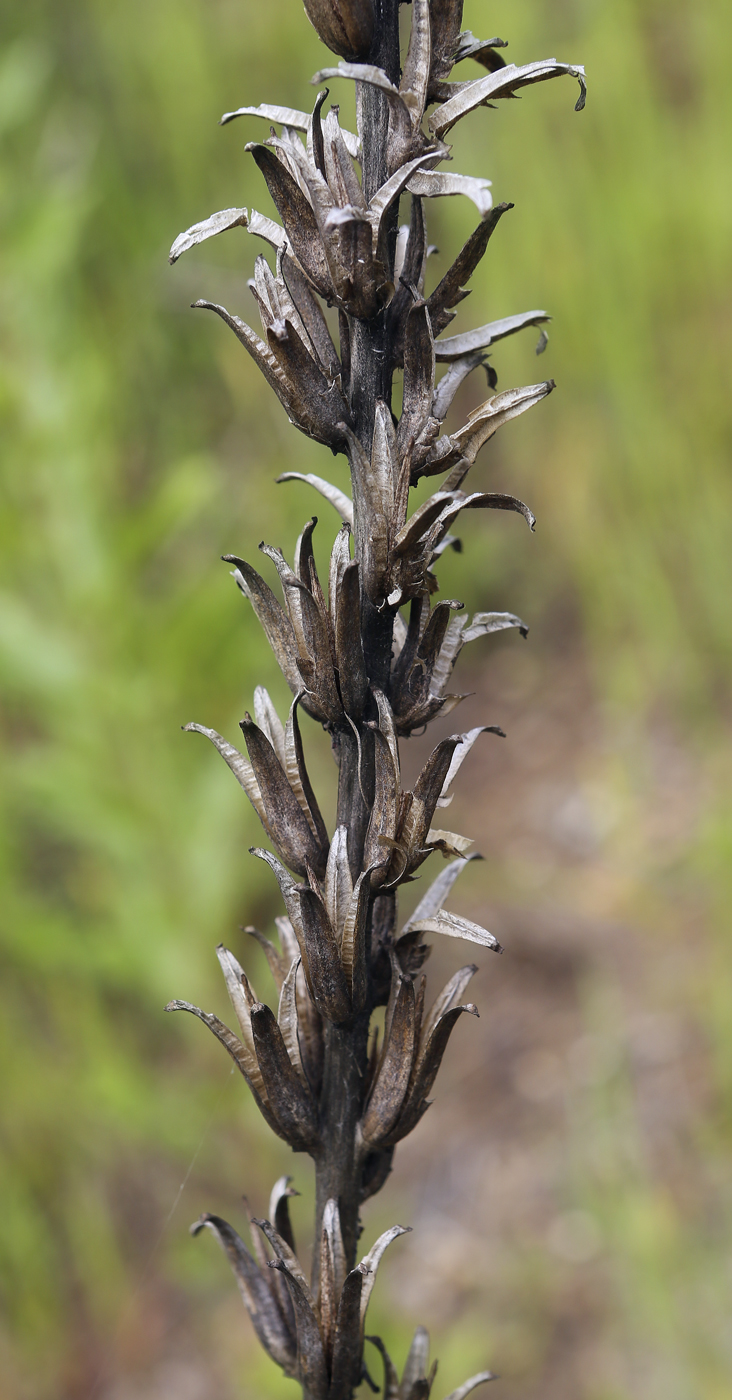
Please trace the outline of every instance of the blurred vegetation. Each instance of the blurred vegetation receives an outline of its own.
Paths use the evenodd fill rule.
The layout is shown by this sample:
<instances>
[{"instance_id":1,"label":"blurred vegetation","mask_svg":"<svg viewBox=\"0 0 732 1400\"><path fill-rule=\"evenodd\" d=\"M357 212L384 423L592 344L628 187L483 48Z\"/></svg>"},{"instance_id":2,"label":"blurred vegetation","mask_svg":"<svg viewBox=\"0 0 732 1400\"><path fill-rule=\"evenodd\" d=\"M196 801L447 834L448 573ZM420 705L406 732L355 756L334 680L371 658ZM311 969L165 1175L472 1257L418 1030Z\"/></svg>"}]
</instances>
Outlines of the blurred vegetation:
<instances>
[{"instance_id":1,"label":"blurred vegetation","mask_svg":"<svg viewBox=\"0 0 732 1400\"><path fill-rule=\"evenodd\" d=\"M8 1400L91 1400L165 1347L147 1285L163 1279L169 1312L206 1332L228 1282L210 1250L189 1245L183 1224L204 1206L225 1210L243 1188L260 1200L283 1164L213 1043L159 1012L172 994L223 1009L213 945L276 912L272 889L246 854L257 823L222 764L178 727L192 717L231 734L258 681L285 698L272 659L218 557L229 549L249 554L262 536L288 549L313 503L303 487L270 484L286 466L323 472L322 451L295 433L230 334L186 309L196 295L215 295L246 314L254 245L237 230L168 270L165 255L176 233L216 209L236 204L272 209L244 147L260 126L216 127L221 111L261 100L308 107L323 52L294 0L247 5L233 0L9 1L0 22L0 414L2 418L0 653L2 743L2 1185L0 1357ZM704 811L672 871L651 871L647 919L656 909L653 880L671 880L680 897L700 888L699 972L687 995L705 1025L715 1077L698 1149L720 1177L732 1120L732 992L729 981L731 588L730 351L729 9L670 0L566 0L552 4L466 6L466 27L507 36L514 62L547 56L586 63L590 88L586 113L573 115L574 90L558 82L478 116L456 143L456 168L492 177L496 198L514 200L455 329L536 305L556 314L539 372L529 337L504 344L494 355L501 386L553 374L560 390L486 451L476 476L528 496L541 524L534 541L512 520L466 526L466 554L444 562L445 593L527 614L540 655L575 642L586 655L600 703L629 734L617 780L633 789L654 716L677 725L704 780ZM624 1172L617 1143L625 1108L598 1101L591 1128L614 1142L615 1170L576 1189L601 1192L619 1278L616 1326L644 1339L678 1380L663 1395L723 1400L725 1351L704 1300L729 1282L729 1214L690 1233L642 1172ZM275 1395L284 1386L250 1348L239 1351L216 1321L221 1395L237 1382ZM472 224L472 211L454 204L429 212L441 268ZM596 1400L661 1394L638 1373L636 1390L586 1390ZM441 1337L443 1357L477 1352L481 1338ZM165 1225L194 1154L198 1154L181 1210ZM333 532L322 508L322 547Z\"/></svg>"}]
</instances>

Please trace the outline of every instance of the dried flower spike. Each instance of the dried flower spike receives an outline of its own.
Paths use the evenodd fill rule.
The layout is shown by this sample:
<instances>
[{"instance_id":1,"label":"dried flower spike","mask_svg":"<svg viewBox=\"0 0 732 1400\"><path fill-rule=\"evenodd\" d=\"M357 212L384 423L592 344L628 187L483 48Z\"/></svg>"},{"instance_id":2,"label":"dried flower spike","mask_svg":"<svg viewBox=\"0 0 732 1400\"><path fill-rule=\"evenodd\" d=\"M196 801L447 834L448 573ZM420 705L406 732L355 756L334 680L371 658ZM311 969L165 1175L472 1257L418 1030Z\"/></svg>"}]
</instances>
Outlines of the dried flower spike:
<instances>
[{"instance_id":1,"label":"dried flower spike","mask_svg":"<svg viewBox=\"0 0 732 1400\"><path fill-rule=\"evenodd\" d=\"M342 61L316 74L315 82L355 82L358 131L344 129L324 87L310 112L265 104L239 107L221 120L266 120L271 134L248 145L282 222L237 207L219 211L177 237L170 262L210 238L236 227L264 241L268 253L255 256L249 286L261 323L261 335L225 307L198 301L226 322L260 370L297 428L347 460L351 486L293 469L279 478L311 486L339 516L325 587L315 565L313 516L303 528L290 563L280 548L263 542L264 576L237 554L227 554L235 581L260 623L293 698L285 719L261 685L240 722L244 750L199 722L184 726L209 738L249 797L271 847L254 849L276 878L287 913L276 918L277 942L250 928L263 950L275 984L272 1004L259 1000L235 954L222 946L217 951L238 1031L187 1001L169 1003L203 1020L235 1061L268 1125L291 1149L314 1159L316 1192L314 1249L309 1277L298 1257L290 1214L291 1178L283 1175L272 1190L267 1220L249 1217L252 1248L221 1217L205 1214L192 1230L210 1229L226 1252L260 1342L285 1374L300 1381L306 1400L348 1400L363 1377L366 1311L379 1262L404 1227L392 1226L358 1263L361 1205L385 1185L396 1146L424 1115L448 1041L463 1014L478 1015L465 995L477 965L459 968L427 1010L424 964L436 933L500 953L498 939L478 923L444 907L459 876L476 857L470 838L438 824L462 765L483 733L504 737L498 724L481 725L437 742L411 790L401 783L400 741L456 707L464 696L448 688L463 645L504 629L529 630L512 612L481 612L468 619L459 600L434 600L442 554L461 547L454 525L463 510L498 510L519 515L534 530L532 510L514 495L465 487L480 450L503 426L549 396L554 380L498 391L497 372L487 354L506 337L549 320L545 310L524 311L445 337L509 204L493 204L490 180L438 168L450 155L444 138L460 119L535 83L568 74L578 80L584 106L584 69L552 59L518 66L504 62L504 40L461 32L463 0L412 0L410 34L401 63L398 0L331 0L306 0L306 11L321 39ZM439 282L427 287L426 199L467 196L479 212L478 225ZM300 724L301 711L328 731L339 770L334 830L327 829L309 776ZM369 1338L383 1358L385 1400L428 1400L435 1375L425 1329L417 1328L401 1378L379 1337ZM457 390L481 366L491 392L463 424L447 424ZM396 892L436 856L446 860L400 928ZM424 476L441 478L435 490L410 511L410 491ZM451 82L452 67L471 58L484 70L477 79ZM460 1400L494 1375L483 1370L446 1398ZM401 416L392 411L393 376L403 370ZM373 1011L385 1006L382 1036L369 1030Z\"/></svg>"}]
</instances>

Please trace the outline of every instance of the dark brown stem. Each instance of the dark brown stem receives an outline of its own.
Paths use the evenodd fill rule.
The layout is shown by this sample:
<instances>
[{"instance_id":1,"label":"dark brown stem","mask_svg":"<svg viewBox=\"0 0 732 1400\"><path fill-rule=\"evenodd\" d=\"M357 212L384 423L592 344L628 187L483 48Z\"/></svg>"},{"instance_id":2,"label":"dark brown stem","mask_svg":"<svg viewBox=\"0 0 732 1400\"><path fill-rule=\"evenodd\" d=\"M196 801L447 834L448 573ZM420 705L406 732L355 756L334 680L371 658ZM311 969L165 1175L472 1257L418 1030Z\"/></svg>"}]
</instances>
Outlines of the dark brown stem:
<instances>
[{"instance_id":1,"label":"dark brown stem","mask_svg":"<svg viewBox=\"0 0 732 1400\"><path fill-rule=\"evenodd\" d=\"M313 1288L317 1287L323 1213L328 1199L337 1199L348 1268L354 1267L359 1233L362 1165L357 1153L356 1130L362 1109L367 1062L370 1004L350 1027L328 1026L325 1033L325 1058L320 1108L323 1149L315 1160L316 1202L313 1260ZM351 407L357 435L369 451L377 399L391 402L391 371L384 314L369 321L350 321ZM338 823L348 827L349 861L354 881L361 872L364 844L372 800L372 746L368 730L361 728L361 763L355 734L344 732L339 736L339 774ZM369 199L387 178L388 106L384 92L364 84L360 95L363 141L363 188ZM362 635L367 671L372 684L385 688L391 658L393 617L388 609L380 611L367 602L362 615ZM399 82L400 68L398 0L381 0L371 61L384 69L392 81ZM388 230L389 255L392 266L398 221L398 207L390 210Z\"/></svg>"}]
</instances>

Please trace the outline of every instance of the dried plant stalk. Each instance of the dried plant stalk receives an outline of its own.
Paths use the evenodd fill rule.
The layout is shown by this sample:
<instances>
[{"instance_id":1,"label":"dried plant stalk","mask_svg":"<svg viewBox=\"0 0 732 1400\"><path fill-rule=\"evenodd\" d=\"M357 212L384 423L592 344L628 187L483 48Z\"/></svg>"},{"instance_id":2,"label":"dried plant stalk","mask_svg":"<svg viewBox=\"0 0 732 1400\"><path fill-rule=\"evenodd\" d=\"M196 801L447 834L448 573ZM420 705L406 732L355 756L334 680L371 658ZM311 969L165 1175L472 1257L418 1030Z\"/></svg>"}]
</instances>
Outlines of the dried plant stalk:
<instances>
[{"instance_id":1,"label":"dried plant stalk","mask_svg":"<svg viewBox=\"0 0 732 1400\"><path fill-rule=\"evenodd\" d=\"M342 79L356 83L358 132L344 131L324 87L310 113L272 106L243 107L221 119L264 118L272 135L249 147L277 208L281 224L246 209L222 210L178 236L170 258L227 229L244 228L269 244L272 263L258 255L250 287L261 318L262 336L223 307L202 301L234 331L300 431L349 458L351 497L318 476L288 472L282 479L306 480L341 516L325 588L318 577L312 544L315 516L297 540L292 567L277 548L260 546L279 576L282 602L251 563L228 555L236 582L260 621L294 698L284 723L262 686L241 726L246 754L210 729L191 723L215 745L255 807L271 847L252 852L270 865L285 903L277 947L259 933L279 995L277 1014L260 1002L233 953L218 949L239 1032L186 1002L171 1002L203 1020L233 1057L271 1129L293 1149L313 1157L316 1180L315 1244L309 1281L296 1254L289 1212L289 1176L276 1182L266 1220L252 1220L253 1253L225 1220L206 1214L193 1230L212 1229L229 1258L259 1340L288 1376L297 1377L308 1400L347 1400L364 1376L365 1311L381 1256L403 1227L393 1226L358 1263L359 1210L388 1177L395 1147L423 1116L452 1028L463 1013L478 1014L463 997L476 966L462 967L425 1012L425 934L442 934L501 951L490 932L442 907L469 859L465 837L432 825L464 759L486 726L438 742L411 791L401 788L399 741L454 708L462 697L448 688L463 644L503 628L527 629L513 613L461 615L459 601L431 602L438 585L433 568L446 547L459 544L449 529L464 508L519 512L533 530L533 512L513 495L463 489L479 449L501 426L550 394L553 380L500 392L485 353L499 339L549 319L536 309L443 338L507 205L492 206L489 181L438 169L450 154L443 138L463 116L536 82L569 73L581 84L577 110L585 103L584 69L551 60L519 66L504 62L501 39L481 41L461 31L463 0L412 0L411 34L401 67L397 0L306 0L306 11L324 43L342 59L313 78L316 84ZM477 206L481 221L437 287L426 295L425 199L463 194ZM329 837L306 768L298 711L327 728L339 769L336 830ZM382 1355L386 1400L427 1400L432 1382L426 1332L419 1328L400 1380L380 1338L369 1338ZM435 851L448 859L404 928L397 928L397 891ZM460 383L483 365L491 394L457 431L443 424ZM424 476L442 476L440 486L410 515L409 490ZM449 82L452 66L470 57L488 72L470 81ZM376 1007L386 1006L383 1044L369 1046L370 1018ZM394 372L403 371L403 408L398 422L391 407ZM447 1398L461 1400L492 1375L482 1371ZM339 344L335 345L321 302L338 310ZM400 200L411 196L409 225L399 224ZM436 362L449 367L436 384Z\"/></svg>"}]
</instances>

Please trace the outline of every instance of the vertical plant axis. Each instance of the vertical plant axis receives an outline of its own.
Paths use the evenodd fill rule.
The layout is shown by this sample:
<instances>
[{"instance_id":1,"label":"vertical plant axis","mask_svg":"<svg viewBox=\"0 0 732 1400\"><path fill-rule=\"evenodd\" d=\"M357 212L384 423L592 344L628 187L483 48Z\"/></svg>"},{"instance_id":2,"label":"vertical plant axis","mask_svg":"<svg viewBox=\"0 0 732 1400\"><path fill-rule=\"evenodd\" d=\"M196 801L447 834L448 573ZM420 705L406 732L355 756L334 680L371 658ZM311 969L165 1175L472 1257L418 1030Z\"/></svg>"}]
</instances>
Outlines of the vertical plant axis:
<instances>
[{"instance_id":1,"label":"vertical plant axis","mask_svg":"<svg viewBox=\"0 0 732 1400\"><path fill-rule=\"evenodd\" d=\"M563 75L575 76L585 99L584 69L552 59L518 66L505 62L502 39L480 40L461 30L463 0L412 0L408 50L400 54L398 0L306 0L308 18L340 62L316 74L313 83L355 82L358 131L344 130L324 85L310 113L269 105L239 108L221 119L264 119L272 134L247 146L266 183L282 222L239 208L220 211L177 237L169 259L228 229L243 227L270 247L256 258L250 288L261 318L262 336L223 306L197 301L225 321L257 364L296 428L349 460L351 495L316 475L287 472L280 480L306 480L341 517L323 588L313 554L314 516L297 540L292 568L278 547L259 545L278 574L282 602L248 561L226 555L239 588L256 613L294 698L284 723L261 685L241 725L246 754L203 724L185 725L210 739L252 801L269 845L252 853L269 864L287 912L276 919L278 944L251 930L264 950L278 995L277 1013L259 1000L237 958L222 946L217 950L239 1031L187 1002L169 1003L202 1019L236 1062L270 1128L293 1150L313 1157L316 1185L315 1243L309 1279L298 1258L289 1214L290 1177L276 1182L265 1219L251 1219L252 1251L227 1221L207 1213L192 1229L213 1231L230 1261L259 1340L284 1373L299 1380L306 1400L347 1400L364 1377L365 1312L381 1256L404 1229L395 1225L357 1262L361 1206L386 1183L396 1146L424 1115L451 1031L461 1015L478 1013L464 995L476 966L461 967L426 1011L424 966L430 935L445 935L500 952L490 932L444 908L453 884L470 859L468 839L436 825L461 765L488 724L438 742L411 791L401 787L400 741L456 707L463 696L450 690L452 670L465 643L506 628L528 629L511 613L462 614L459 601L433 601L438 585L434 570L444 549L460 546L450 528L464 508L515 511L534 529L532 510L512 495L463 488L480 449L501 426L550 394L552 380L499 392L487 352L501 338L549 320L541 309L519 313L455 336L443 336L509 203L492 206L489 180L441 169L451 154L445 139L458 120L535 82ZM474 202L480 222L441 281L427 293L425 200L456 195ZM305 767L300 712L328 730L339 771L336 828L328 833ZM369 1338L383 1359L385 1400L427 1400L433 1381L427 1333L418 1327L401 1379L379 1338ZM444 428L455 394L467 375L483 367L491 393L462 427ZM447 860L405 925L398 926L397 892L435 852ZM409 492L424 477L440 477L438 488L410 515ZM451 82L453 66L477 61L484 75ZM402 415L392 412L392 384L396 373L403 375ZM448 1400L463 1400L490 1372L470 1378ZM369 1024L377 1007L386 1007L382 1040ZM409 223L398 221L409 195Z\"/></svg>"}]
</instances>

